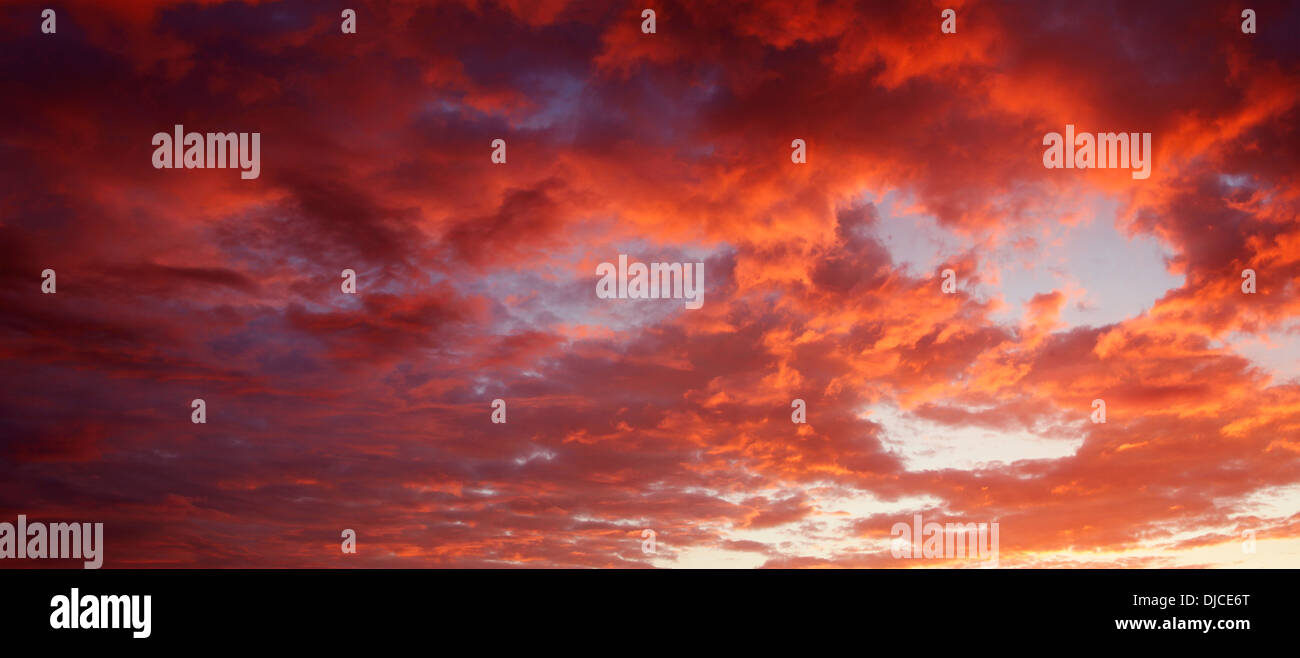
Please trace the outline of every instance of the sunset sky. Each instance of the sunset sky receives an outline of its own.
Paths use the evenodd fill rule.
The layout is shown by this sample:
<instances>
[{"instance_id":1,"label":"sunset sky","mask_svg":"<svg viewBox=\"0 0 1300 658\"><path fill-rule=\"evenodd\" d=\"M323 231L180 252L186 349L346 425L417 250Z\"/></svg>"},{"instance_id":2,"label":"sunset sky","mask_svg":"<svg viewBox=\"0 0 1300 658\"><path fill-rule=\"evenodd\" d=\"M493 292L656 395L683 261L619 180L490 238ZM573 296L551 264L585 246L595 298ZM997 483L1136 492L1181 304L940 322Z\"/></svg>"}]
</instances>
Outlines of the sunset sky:
<instances>
[{"instance_id":1,"label":"sunset sky","mask_svg":"<svg viewBox=\"0 0 1300 658\"><path fill-rule=\"evenodd\" d=\"M104 523L104 567L967 567L973 560L895 560L889 529L912 521L1000 523L1000 567L1300 567L1300 3L1273 1L906 2L533 0L420 2L41 1L0 5L0 517ZM705 263L703 308L688 311L680 300L600 300L595 267L623 254L636 261ZM261 176L247 181L234 169L154 169L152 136L179 123L188 131L261 133ZM1151 132L1151 178L1135 181L1127 169L1045 169L1043 137L1070 124L1085 132ZM940 33L941 9L956 9L957 33ZM1242 8L1258 12L1258 33L1242 34ZM342 529L356 529L358 553L340 552ZM357 272L357 295L340 291L341 269ZM57 33L41 33L42 8L57 10ZM356 9L357 34L341 33L341 10ZM191 423L192 399L206 400L207 424ZM492 140L506 140L508 163L491 163ZM807 164L791 162L791 140L806 140ZM791 423L793 399L807 401L807 424ZM942 269L957 273L957 294L940 291ZM1107 423L1090 422L1093 399L1106 400ZM641 33L644 8L657 11L657 33ZM41 293L44 269L57 271L57 294ZM489 420L495 398L506 400L508 423ZM642 529L655 530L658 553L642 553ZM1241 292L1246 268L1257 272L1257 294ZM1256 533L1256 552L1243 552L1243 531ZM51 566L7 559L0 568Z\"/></svg>"}]
</instances>

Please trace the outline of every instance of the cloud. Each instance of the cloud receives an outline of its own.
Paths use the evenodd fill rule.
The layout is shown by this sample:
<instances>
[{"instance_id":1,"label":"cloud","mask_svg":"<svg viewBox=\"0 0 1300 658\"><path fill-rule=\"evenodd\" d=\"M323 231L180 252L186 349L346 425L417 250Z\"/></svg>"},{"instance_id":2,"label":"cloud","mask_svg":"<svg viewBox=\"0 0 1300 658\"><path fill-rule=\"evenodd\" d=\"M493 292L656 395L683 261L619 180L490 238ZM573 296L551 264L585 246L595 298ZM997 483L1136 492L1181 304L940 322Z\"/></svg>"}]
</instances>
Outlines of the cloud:
<instances>
[{"instance_id":1,"label":"cloud","mask_svg":"<svg viewBox=\"0 0 1300 658\"><path fill-rule=\"evenodd\" d=\"M1000 525L1003 566L1221 564L1246 525L1281 543L1295 539L1300 502L1285 487L1299 479L1300 385L1268 375L1282 357L1234 352L1229 338L1291 332L1298 295L1297 65L1295 8L1264 2L1271 26L1252 40L1214 3L958 3L958 34L939 34L939 9L907 3L661 3L656 35L640 33L640 13L591 2L360 3L357 35L341 35L337 16L308 2L163 2L111 6L70 2L54 39L33 28L41 7L24 2L0 8L0 77L9 112L0 129L0 356L4 356L0 513L91 518L112 527L108 567L347 566L674 566L730 559L772 566L890 566L888 528L914 514ZM1124 171L1043 169L1040 138L1070 122L1088 130L1153 132L1153 177L1135 182ZM228 170L153 170L149 137L178 123L189 129L262 132L262 177L247 182ZM623 253L641 261L705 262L705 305L595 298L593 267ZM1074 279L1047 282L1006 315L1014 261L1054 273L1047 253L1116 248L1128 236L1159 242L1168 262L1089 264L1086 291ZM1106 324L1068 323L1061 315L1160 266L1183 280L1142 310L1109 315ZM1057 227L1093 215L1117 229L1075 247ZM924 216L945 239L897 241L887 231L923 236L898 218ZM957 293L944 294L930 262L960 273ZM358 555L338 551L342 528L358 530ZM189 423L189 400L207 400L208 424ZM1012 448L1041 442L1078 448L1025 455ZM659 554L641 554L640 529L658 532ZM58 293L40 293L42 269L58 271ZM508 401L508 423L490 423L492 399ZM342 269L358 272L357 295L340 292ZM1087 421L1094 398L1106 399L1107 423ZM508 140L508 164L488 158L495 138ZM791 163L790 142L806 140L808 164ZM791 423L792 399L807 401L807 424ZM1258 272L1258 293L1241 293L1244 268Z\"/></svg>"}]
</instances>

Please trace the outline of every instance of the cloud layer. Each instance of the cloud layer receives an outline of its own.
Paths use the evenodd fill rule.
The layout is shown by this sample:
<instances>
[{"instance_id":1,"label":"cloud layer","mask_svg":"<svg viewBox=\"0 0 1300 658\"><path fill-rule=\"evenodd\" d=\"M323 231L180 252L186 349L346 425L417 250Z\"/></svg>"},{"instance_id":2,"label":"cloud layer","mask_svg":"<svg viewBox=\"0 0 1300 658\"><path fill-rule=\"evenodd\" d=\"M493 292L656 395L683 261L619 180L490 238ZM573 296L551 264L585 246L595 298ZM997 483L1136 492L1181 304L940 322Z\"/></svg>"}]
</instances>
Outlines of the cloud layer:
<instances>
[{"instance_id":1,"label":"cloud layer","mask_svg":"<svg viewBox=\"0 0 1300 658\"><path fill-rule=\"evenodd\" d=\"M640 3L356 2L358 34L342 35L338 8L313 2L65 2L53 36L39 32L41 4L0 7L0 81L6 106L0 136L0 516L105 522L106 567L904 566L889 553L890 527L919 513L934 521L999 522L1002 566L1295 566L1300 555L1300 45L1300 7L1258 1L1259 33L1241 34L1239 10L1211 2L982 3L656 2L657 33L642 34ZM705 262L704 308L686 311L680 301L597 300L595 266L626 253L641 261ZM261 132L261 177L248 182L230 170L153 169L151 136L178 123L193 131ZM1133 181L1126 170L1045 170L1041 138L1071 123L1088 132L1152 132L1152 177ZM957 9L958 33L940 34L940 9ZM341 529L357 529L359 553L340 554ZM356 270L359 295L340 293L340 270ZM208 424L190 424L191 399L206 399ZM56 269L58 294L41 294L40 272ZM508 423L490 423L492 399L507 400ZM940 292L940 269L958 273L958 293ZM656 530L659 553L641 553L641 529ZM808 164L791 163L791 140L807 141ZM489 161L495 138L508 141L508 164ZM794 398L807 401L807 424L789 421ZM1258 273L1258 293L1240 292L1245 268ZM1088 421L1096 398L1107 402L1106 424ZM1247 529L1259 537L1255 555L1238 548Z\"/></svg>"}]
</instances>

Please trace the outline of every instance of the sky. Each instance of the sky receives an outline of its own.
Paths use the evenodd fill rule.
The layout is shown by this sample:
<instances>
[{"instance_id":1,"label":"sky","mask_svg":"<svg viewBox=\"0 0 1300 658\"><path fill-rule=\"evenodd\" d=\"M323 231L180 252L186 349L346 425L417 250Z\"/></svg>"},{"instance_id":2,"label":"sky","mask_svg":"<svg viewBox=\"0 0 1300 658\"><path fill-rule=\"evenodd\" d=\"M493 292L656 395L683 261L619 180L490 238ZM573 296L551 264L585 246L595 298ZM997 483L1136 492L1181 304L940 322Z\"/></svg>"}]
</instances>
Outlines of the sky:
<instances>
[{"instance_id":1,"label":"sky","mask_svg":"<svg viewBox=\"0 0 1300 658\"><path fill-rule=\"evenodd\" d=\"M104 522L105 568L394 567L979 567L969 558L896 559L890 547L896 522L999 523L999 567L1300 567L1300 4L1252 0L1258 31L1242 33L1241 2L989 2L647 1L138 2L5 2L0 15L0 519ZM1127 169L1046 169L1043 137L1070 124L1082 131L1151 133L1151 177L1135 180ZM155 169L152 138L180 123L186 131L260 133L260 176L244 180L234 168ZM704 302L599 298L596 267L623 254L633 261L704 263ZM356 34L342 33L342 9L356 9ZM956 33L940 32L942 9L955 9ZM56 10L57 31L41 32L44 7ZM206 423L192 423L192 399L205 400ZM644 8L656 10L656 32L641 31ZM356 553L341 550L342 530L356 531ZM341 290L343 269L356 272L356 294ZM805 140L807 162L792 162L793 139ZM506 423L492 423L494 399L506 401ZM492 162L494 139L506 141L506 163ZM44 269L56 271L56 293L42 292ZM1257 292L1242 292L1244 269L1256 272ZM794 399L806 402L806 423L792 422ZM1092 422L1095 399L1105 400L1106 423ZM955 273L956 292L942 292L944 269ZM46 566L4 559L2 568Z\"/></svg>"}]
</instances>

